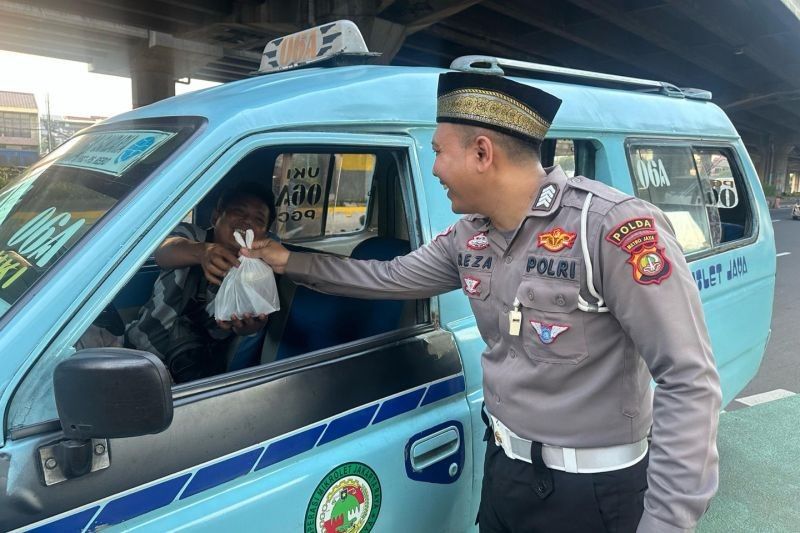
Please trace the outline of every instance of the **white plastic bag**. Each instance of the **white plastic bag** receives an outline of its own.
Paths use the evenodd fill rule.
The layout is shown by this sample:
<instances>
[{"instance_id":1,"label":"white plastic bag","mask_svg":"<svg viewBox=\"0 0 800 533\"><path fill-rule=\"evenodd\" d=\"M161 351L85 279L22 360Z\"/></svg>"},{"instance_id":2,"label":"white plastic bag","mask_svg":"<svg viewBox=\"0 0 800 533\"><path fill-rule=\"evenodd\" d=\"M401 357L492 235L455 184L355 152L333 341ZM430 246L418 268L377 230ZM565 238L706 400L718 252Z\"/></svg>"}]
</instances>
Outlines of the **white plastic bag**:
<instances>
[{"instance_id":1,"label":"white plastic bag","mask_svg":"<svg viewBox=\"0 0 800 533\"><path fill-rule=\"evenodd\" d=\"M208 313L213 313L215 319L223 321L230 321L233 315L240 319L246 314L250 314L254 316L272 313L280 309L280 304L275 279L272 269L260 259L240 256L240 266L231 268L225 276L215 298L209 305ZM234 232L234 238L244 248L251 248L254 238L253 229L247 229L244 240L239 232Z\"/></svg>"}]
</instances>

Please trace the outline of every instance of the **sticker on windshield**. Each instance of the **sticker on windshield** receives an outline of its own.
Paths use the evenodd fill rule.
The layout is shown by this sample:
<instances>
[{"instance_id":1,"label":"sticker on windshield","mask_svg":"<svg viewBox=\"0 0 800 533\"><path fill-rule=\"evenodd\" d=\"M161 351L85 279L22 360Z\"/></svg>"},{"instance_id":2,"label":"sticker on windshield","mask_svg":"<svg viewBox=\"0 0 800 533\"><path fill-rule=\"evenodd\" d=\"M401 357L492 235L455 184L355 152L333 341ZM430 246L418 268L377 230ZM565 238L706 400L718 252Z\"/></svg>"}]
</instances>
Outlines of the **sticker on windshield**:
<instances>
[{"instance_id":1,"label":"sticker on windshield","mask_svg":"<svg viewBox=\"0 0 800 533\"><path fill-rule=\"evenodd\" d=\"M0 289L6 289L25 273L31 266L26 260L14 251L5 251L0 251Z\"/></svg>"},{"instance_id":2,"label":"sticker on windshield","mask_svg":"<svg viewBox=\"0 0 800 533\"><path fill-rule=\"evenodd\" d=\"M176 134L171 132L151 131L119 131L117 132L99 132L85 134L74 148L56 162L57 165L89 169L117 176L121 176L124 172L137 162L141 160Z\"/></svg>"},{"instance_id":3,"label":"sticker on windshield","mask_svg":"<svg viewBox=\"0 0 800 533\"><path fill-rule=\"evenodd\" d=\"M31 262L35 261L36 266L41 268L46 266L66 245L79 231L86 222L85 218L74 220L71 213L67 212L58 213L56 207L50 207L33 217L15 232L8 240L7 245L15 247L21 255Z\"/></svg>"},{"instance_id":4,"label":"sticker on windshield","mask_svg":"<svg viewBox=\"0 0 800 533\"><path fill-rule=\"evenodd\" d=\"M375 472L368 466L362 463L353 462L341 465L327 474L318 485L312 496L307 509L304 529L305 533L369 533L373 528L378 516L382 501L382 494L379 480Z\"/></svg>"}]
</instances>

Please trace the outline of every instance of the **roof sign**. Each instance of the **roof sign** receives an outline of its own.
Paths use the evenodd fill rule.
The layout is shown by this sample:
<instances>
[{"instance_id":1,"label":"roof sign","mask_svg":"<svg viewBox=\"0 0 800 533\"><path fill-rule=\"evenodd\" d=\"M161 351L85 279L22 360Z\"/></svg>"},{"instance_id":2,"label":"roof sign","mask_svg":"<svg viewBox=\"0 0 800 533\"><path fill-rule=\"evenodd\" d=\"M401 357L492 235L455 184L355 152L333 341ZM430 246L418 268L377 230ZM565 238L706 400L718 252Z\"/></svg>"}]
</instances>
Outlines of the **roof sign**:
<instances>
[{"instance_id":1,"label":"roof sign","mask_svg":"<svg viewBox=\"0 0 800 533\"><path fill-rule=\"evenodd\" d=\"M57 165L89 169L113 175L119 177L131 166L151 153L169 139L176 134L172 132L132 130L128 131L104 132L90 132L79 137L80 141L62 157L56 161Z\"/></svg>"},{"instance_id":2,"label":"roof sign","mask_svg":"<svg viewBox=\"0 0 800 533\"><path fill-rule=\"evenodd\" d=\"M370 53L356 24L348 20L340 20L331 23L319 26L272 40L265 46L258 72L262 74L310 66L316 66L320 63L336 58L336 63L354 62L353 57L362 60L366 57L371 57L381 55L376 53Z\"/></svg>"}]
</instances>

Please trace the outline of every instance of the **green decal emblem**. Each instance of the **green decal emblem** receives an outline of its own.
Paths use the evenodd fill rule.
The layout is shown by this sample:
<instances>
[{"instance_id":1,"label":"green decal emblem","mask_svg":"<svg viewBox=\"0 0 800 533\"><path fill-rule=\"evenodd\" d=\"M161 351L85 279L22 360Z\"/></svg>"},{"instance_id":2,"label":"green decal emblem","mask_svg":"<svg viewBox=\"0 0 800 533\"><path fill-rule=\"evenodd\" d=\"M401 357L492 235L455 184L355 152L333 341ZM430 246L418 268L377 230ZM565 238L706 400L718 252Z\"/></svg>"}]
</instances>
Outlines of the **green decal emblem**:
<instances>
[{"instance_id":1,"label":"green decal emblem","mask_svg":"<svg viewBox=\"0 0 800 533\"><path fill-rule=\"evenodd\" d=\"M317 486L309 503L305 517L304 533L367 533L371 532L379 514L382 498L380 482L374 471L367 465L360 463L346 463L330 471Z\"/></svg>"}]
</instances>

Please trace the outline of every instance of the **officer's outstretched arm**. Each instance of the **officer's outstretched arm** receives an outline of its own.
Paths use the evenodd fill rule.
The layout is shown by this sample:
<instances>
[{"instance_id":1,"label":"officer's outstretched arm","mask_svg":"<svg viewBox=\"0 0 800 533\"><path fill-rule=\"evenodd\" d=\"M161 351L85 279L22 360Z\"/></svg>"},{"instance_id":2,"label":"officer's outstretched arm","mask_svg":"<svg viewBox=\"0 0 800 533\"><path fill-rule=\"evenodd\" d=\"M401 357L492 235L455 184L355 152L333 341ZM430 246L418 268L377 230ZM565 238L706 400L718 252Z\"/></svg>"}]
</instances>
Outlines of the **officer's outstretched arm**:
<instances>
[{"instance_id":1,"label":"officer's outstretched arm","mask_svg":"<svg viewBox=\"0 0 800 533\"><path fill-rule=\"evenodd\" d=\"M452 235L442 234L430 243L419 248L406 255L398 257L390 261L366 260L356 260L323 254L293 252L288 257L284 272L295 282L324 293L368 299L407 299L424 298L459 288L461 284L452 248Z\"/></svg>"},{"instance_id":2,"label":"officer's outstretched arm","mask_svg":"<svg viewBox=\"0 0 800 533\"><path fill-rule=\"evenodd\" d=\"M638 199L631 199L616 205L603 219L599 246L602 292L608 306L646 364L657 385L654 393L652 440L648 471L648 484L639 531L681 531L694 528L718 487L718 456L716 438L721 397L720 386L698 291L666 216L654 206Z\"/></svg>"}]
</instances>

